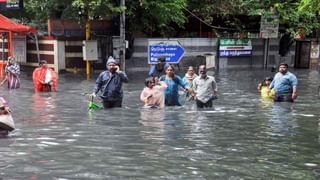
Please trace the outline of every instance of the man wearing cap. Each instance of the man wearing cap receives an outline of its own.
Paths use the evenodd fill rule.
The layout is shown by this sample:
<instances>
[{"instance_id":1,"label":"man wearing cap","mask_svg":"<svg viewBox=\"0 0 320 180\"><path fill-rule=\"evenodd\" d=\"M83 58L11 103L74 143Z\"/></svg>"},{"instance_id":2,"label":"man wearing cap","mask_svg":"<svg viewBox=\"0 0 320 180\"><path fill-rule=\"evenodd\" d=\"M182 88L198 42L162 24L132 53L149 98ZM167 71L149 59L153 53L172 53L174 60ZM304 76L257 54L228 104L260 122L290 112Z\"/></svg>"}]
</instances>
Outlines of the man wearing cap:
<instances>
[{"instance_id":1,"label":"man wearing cap","mask_svg":"<svg viewBox=\"0 0 320 180\"><path fill-rule=\"evenodd\" d=\"M48 92L52 91L56 92L57 76L56 72L52 69L48 67L47 62L48 61L42 60L39 63L39 67L34 70L33 73L33 78L34 88L36 92L39 91L43 91Z\"/></svg>"},{"instance_id":2,"label":"man wearing cap","mask_svg":"<svg viewBox=\"0 0 320 180\"><path fill-rule=\"evenodd\" d=\"M0 84L1 85L5 83L7 80L8 85L8 89L16 89L20 87L20 81L19 77L20 73L20 67L16 62L14 57L9 57L7 63L6 68L5 66L5 71L6 77Z\"/></svg>"},{"instance_id":3,"label":"man wearing cap","mask_svg":"<svg viewBox=\"0 0 320 180\"><path fill-rule=\"evenodd\" d=\"M122 85L123 82L127 83L128 82L128 78L126 74L124 72L120 71L119 66L116 60L111 56L110 56L107 61L107 70L102 72L98 77L96 81L96 84L93 90L92 96L95 98L99 91L101 91L101 95L100 96L103 102L104 109L105 108L121 107L122 105L123 94Z\"/></svg>"},{"instance_id":4,"label":"man wearing cap","mask_svg":"<svg viewBox=\"0 0 320 180\"><path fill-rule=\"evenodd\" d=\"M274 101L278 102L282 102L284 101L289 102L293 102L297 97L297 89L298 81L295 75L292 73L288 71L288 64L282 63L279 66L279 72L274 76L273 80L270 85L270 89L274 89L275 92Z\"/></svg>"}]
</instances>

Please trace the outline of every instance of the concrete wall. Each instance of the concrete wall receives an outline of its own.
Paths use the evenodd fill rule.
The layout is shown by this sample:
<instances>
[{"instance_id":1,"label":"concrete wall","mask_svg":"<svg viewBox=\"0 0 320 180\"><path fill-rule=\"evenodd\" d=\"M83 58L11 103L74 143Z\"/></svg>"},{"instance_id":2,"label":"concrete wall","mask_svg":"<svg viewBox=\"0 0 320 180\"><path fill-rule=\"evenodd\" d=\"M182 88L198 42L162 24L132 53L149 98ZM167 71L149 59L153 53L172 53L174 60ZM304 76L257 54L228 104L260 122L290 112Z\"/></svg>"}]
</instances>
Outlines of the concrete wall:
<instances>
[{"instance_id":1,"label":"concrete wall","mask_svg":"<svg viewBox=\"0 0 320 180\"><path fill-rule=\"evenodd\" d=\"M252 44L253 48L251 57L243 57L221 58L218 57L218 38L176 38L181 44L185 50L185 54L180 63L180 67L186 67L190 65L197 66L206 63L206 55L209 54L214 56L215 63L220 69L227 68L246 68L250 67L257 68L263 68L266 63L268 67L272 67L281 62L286 62L292 67L294 63L295 45L292 46L288 55L280 60L280 56L278 55L279 47L279 39L269 39L269 54L267 63L264 62L264 54L265 44L266 40L262 39L252 39ZM134 52L132 58L126 61L126 67L130 70L146 70L150 67L147 63L148 38L137 38L134 42Z\"/></svg>"},{"instance_id":2,"label":"concrete wall","mask_svg":"<svg viewBox=\"0 0 320 180\"><path fill-rule=\"evenodd\" d=\"M185 50L184 56L180 62L180 67L186 67L190 65L197 66L201 64L205 63L205 55L208 54L216 56L218 39L208 38L172 38L179 41L182 46ZM142 71L149 69L149 66L147 62L148 38L138 38L134 40L133 53L132 58L126 61L126 65L127 69L132 70L137 70L135 71L144 70ZM163 39L166 40L168 39Z\"/></svg>"},{"instance_id":3,"label":"concrete wall","mask_svg":"<svg viewBox=\"0 0 320 180\"><path fill-rule=\"evenodd\" d=\"M39 39L39 48L40 60L47 60L49 67L55 68L55 71L59 72L63 70L75 68L85 68L85 62L83 61L82 48L82 41L78 40L79 41L72 41L60 40L47 38L45 39ZM22 65L36 67L38 66L38 62L36 46L36 42L33 40L27 40L27 59L26 63L22 63Z\"/></svg>"},{"instance_id":4,"label":"concrete wall","mask_svg":"<svg viewBox=\"0 0 320 180\"><path fill-rule=\"evenodd\" d=\"M252 39L252 45L253 47L252 52L252 56L250 57L241 57L223 58L219 58L219 68L223 69L224 68L245 68L249 67L256 68L263 68L265 65L267 68L277 66L280 62L284 62L288 64L293 67L294 66L295 44L290 48L290 52L288 53L286 57L280 57L278 53L279 51L279 39L269 39L269 45L268 60L266 63L264 60L265 50L265 46L266 40L264 39Z\"/></svg>"},{"instance_id":5,"label":"concrete wall","mask_svg":"<svg viewBox=\"0 0 320 180\"><path fill-rule=\"evenodd\" d=\"M268 68L274 67L281 62L285 62L292 66L294 65L295 44L291 47L290 51L286 57L280 58L278 54L279 48L279 39L270 39L269 44L269 50L268 63L264 62L264 51L265 47L264 44L266 40L262 39L252 39L252 43L253 47L252 56L246 57L218 58L218 38L176 38L185 49L185 53L179 65L180 69L184 70L191 65L196 67L202 64L206 64L212 67L223 69L226 68L262 68L267 64ZM40 58L48 61L49 66L54 68L58 72L62 70L73 69L75 68L80 69L85 69L85 62L82 57L82 40L60 40L47 38L47 39L39 39L39 48ZM147 62L148 40L147 38L137 38L134 42L132 58L126 60L126 68L130 71L144 71L149 69L149 66ZM27 40L27 62L21 65L38 66L37 54L35 40Z\"/></svg>"},{"instance_id":6,"label":"concrete wall","mask_svg":"<svg viewBox=\"0 0 320 180\"><path fill-rule=\"evenodd\" d=\"M55 63L56 58L55 57L55 41L57 40L45 39L38 39L39 47L40 60L45 60L48 62L48 66L55 69L55 71L59 71L58 67L54 66L58 63ZM34 67L38 67L38 65L39 67L37 54L38 54L36 45L36 41L34 40L29 39L27 42L27 58L26 63L21 63L21 65Z\"/></svg>"},{"instance_id":7,"label":"concrete wall","mask_svg":"<svg viewBox=\"0 0 320 180\"><path fill-rule=\"evenodd\" d=\"M61 71L66 70L74 71L85 70L86 66L86 62L83 59L83 54L82 50L83 44L83 40L79 39L73 40L61 39L57 39L50 37L43 37L39 39L39 47L40 59L48 62L49 67L54 68L57 72ZM29 39L27 42L27 61L23 65L36 67L38 66L38 62L36 44L34 40ZM105 66L103 63L103 59L106 57L101 57L102 51L99 55L100 61L95 61L91 63L93 69L97 69L99 68L104 70ZM99 48L100 52L102 48L112 48L107 45L99 43L100 46L104 45L104 46ZM104 39L100 39L101 42Z\"/></svg>"}]
</instances>

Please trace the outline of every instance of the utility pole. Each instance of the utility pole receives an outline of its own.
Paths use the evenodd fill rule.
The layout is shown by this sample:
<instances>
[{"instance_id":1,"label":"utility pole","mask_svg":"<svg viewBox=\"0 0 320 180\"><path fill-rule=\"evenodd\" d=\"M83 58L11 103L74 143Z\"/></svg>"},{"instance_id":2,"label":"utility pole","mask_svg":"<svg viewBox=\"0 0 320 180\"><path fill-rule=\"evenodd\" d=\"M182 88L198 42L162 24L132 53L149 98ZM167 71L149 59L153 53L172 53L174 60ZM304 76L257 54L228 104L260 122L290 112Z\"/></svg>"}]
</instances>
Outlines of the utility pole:
<instances>
[{"instance_id":1,"label":"utility pole","mask_svg":"<svg viewBox=\"0 0 320 180\"><path fill-rule=\"evenodd\" d=\"M85 1L85 38L86 40L90 40L91 36L91 30L90 17L89 10L90 12L88 5L88 1ZM90 78L90 62L87 58L86 61L86 75L88 81Z\"/></svg>"},{"instance_id":2,"label":"utility pole","mask_svg":"<svg viewBox=\"0 0 320 180\"><path fill-rule=\"evenodd\" d=\"M122 12L121 10L120 21L120 61L122 68L123 72L124 71L126 70L125 61L125 52L126 48L125 33L125 0L120 0L120 5Z\"/></svg>"}]
</instances>

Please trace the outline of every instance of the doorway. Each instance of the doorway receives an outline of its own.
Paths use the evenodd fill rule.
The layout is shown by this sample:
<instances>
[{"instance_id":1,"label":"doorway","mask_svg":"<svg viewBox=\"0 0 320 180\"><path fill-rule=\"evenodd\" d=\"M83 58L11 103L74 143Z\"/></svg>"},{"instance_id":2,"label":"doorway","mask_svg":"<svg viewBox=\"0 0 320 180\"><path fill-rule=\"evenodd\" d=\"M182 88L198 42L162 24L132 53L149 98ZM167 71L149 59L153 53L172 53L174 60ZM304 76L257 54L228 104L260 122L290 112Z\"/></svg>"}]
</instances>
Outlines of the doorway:
<instances>
[{"instance_id":1,"label":"doorway","mask_svg":"<svg viewBox=\"0 0 320 180\"><path fill-rule=\"evenodd\" d=\"M297 68L309 68L310 64L310 57L311 45L311 41L296 41L295 59L294 67Z\"/></svg>"}]
</instances>

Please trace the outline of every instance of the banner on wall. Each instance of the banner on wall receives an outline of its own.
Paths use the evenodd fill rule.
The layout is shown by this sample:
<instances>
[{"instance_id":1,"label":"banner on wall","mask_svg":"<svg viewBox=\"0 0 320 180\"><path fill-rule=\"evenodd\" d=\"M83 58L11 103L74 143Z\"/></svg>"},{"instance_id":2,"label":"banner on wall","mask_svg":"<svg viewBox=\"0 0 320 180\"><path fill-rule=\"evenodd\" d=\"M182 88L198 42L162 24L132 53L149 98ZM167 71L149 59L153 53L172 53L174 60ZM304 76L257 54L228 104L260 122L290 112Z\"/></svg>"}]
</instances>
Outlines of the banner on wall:
<instances>
[{"instance_id":1,"label":"banner on wall","mask_svg":"<svg viewBox=\"0 0 320 180\"><path fill-rule=\"evenodd\" d=\"M3 10L19 10L23 9L23 0L0 0L0 9Z\"/></svg>"},{"instance_id":2,"label":"banner on wall","mask_svg":"<svg viewBox=\"0 0 320 180\"><path fill-rule=\"evenodd\" d=\"M252 54L252 44L251 39L232 39L226 38L224 39L220 39L219 48L219 56L222 57L242 57L251 56Z\"/></svg>"}]
</instances>

